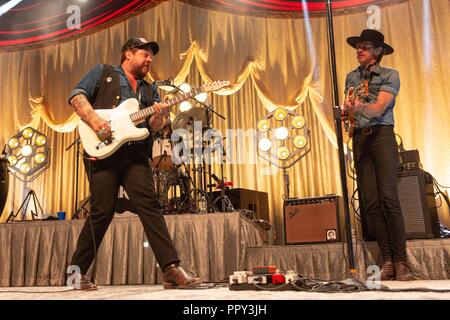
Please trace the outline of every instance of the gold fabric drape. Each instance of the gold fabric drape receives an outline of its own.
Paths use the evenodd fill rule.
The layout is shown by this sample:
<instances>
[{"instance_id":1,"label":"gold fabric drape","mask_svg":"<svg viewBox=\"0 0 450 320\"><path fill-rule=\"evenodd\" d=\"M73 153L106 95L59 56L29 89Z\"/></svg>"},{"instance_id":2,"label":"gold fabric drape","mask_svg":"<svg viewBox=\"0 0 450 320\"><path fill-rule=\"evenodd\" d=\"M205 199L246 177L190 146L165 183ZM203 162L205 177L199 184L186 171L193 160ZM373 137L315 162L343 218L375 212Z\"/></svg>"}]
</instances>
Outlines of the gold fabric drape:
<instances>
[{"instance_id":1,"label":"gold fabric drape","mask_svg":"<svg viewBox=\"0 0 450 320\"><path fill-rule=\"evenodd\" d=\"M291 178L291 195L306 196L340 193L335 134L331 114L332 106L326 23L324 16L298 19L283 19L236 15L196 7L175 0L165 2L125 21L100 31L67 42L38 49L4 53L0 54L1 125L0 132L0 146L23 125L31 123L49 135L52 147L52 163L49 169L31 185L38 195L46 212L52 213L62 210L71 213L74 203L74 187L75 149L65 150L75 137L74 129L77 119L66 100L72 88L87 71L97 63L119 63L121 46L130 36L140 36L155 40L160 44L160 53L155 57L150 76L155 79L163 79L173 75L177 84L187 80L195 86L207 81L224 79L232 81L232 87L211 96L214 107L227 117L226 121L214 118L214 126L224 133L227 128L247 130L255 127L258 120L277 107L296 108L305 115L312 133L311 152L289 171ZM401 134L406 149L419 149L424 168L443 184L450 182L450 153L446 144L450 134L448 109L450 90L444 73L450 69L450 38L445 36L450 30L450 23L444 14L450 11L449 0L412 0L381 7L381 30L396 51L394 55L385 57L381 64L395 68L400 72L401 88L395 111L396 132ZM268 165L260 159L255 159L255 164L226 165L226 176L235 182L235 187L244 187L268 192L272 219L276 226L278 237L282 235L282 203L283 183L281 174L262 175ZM339 86L341 93L346 73L356 67L355 51L344 42L348 36L357 35L366 27L367 13L358 9L357 12L335 16L334 22ZM18 208L22 200L22 184L12 180L5 213ZM80 172L79 199L87 194L87 185L82 164ZM247 156L256 157L255 145L247 145Z\"/></svg>"}]
</instances>

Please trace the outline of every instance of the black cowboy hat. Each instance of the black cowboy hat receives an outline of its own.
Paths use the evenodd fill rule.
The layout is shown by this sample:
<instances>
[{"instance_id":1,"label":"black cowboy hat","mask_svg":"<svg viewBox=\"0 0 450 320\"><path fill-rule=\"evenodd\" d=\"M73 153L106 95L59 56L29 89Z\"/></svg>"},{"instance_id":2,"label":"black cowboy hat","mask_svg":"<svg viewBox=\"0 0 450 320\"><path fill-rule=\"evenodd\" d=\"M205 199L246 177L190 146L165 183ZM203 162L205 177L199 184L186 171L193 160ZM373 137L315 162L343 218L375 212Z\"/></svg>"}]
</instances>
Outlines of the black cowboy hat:
<instances>
[{"instance_id":1,"label":"black cowboy hat","mask_svg":"<svg viewBox=\"0 0 450 320\"><path fill-rule=\"evenodd\" d=\"M360 36L356 36L347 38L347 43L354 48L357 48L357 43L369 41L369 42L373 43L376 48L381 47L382 47L384 51L384 55L388 55L393 53L394 49L389 45L384 42L384 36L381 32L374 30L370 29L367 29L363 30Z\"/></svg>"},{"instance_id":2,"label":"black cowboy hat","mask_svg":"<svg viewBox=\"0 0 450 320\"><path fill-rule=\"evenodd\" d=\"M122 47L122 52L133 49L134 48L140 48L147 47L151 49L154 55L156 55L159 51L159 46L156 42L148 41L144 38L130 38Z\"/></svg>"}]
</instances>

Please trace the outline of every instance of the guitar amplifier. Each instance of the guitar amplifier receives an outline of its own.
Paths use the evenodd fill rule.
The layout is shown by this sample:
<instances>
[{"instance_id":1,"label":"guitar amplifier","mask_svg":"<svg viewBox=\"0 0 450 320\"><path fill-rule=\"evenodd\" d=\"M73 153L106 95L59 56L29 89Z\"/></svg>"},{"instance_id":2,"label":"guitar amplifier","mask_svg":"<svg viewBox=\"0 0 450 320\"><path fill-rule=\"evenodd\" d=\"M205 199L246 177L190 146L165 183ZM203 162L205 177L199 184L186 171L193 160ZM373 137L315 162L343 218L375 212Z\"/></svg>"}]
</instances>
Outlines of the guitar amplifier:
<instances>
[{"instance_id":1,"label":"guitar amplifier","mask_svg":"<svg viewBox=\"0 0 450 320\"><path fill-rule=\"evenodd\" d=\"M339 212L340 202L338 196L334 195L328 196L286 200L284 203L284 231L285 244L298 244L319 243L336 242L341 241L341 236Z\"/></svg>"},{"instance_id":2,"label":"guitar amplifier","mask_svg":"<svg viewBox=\"0 0 450 320\"><path fill-rule=\"evenodd\" d=\"M406 239L439 238L440 237L438 216L437 211L433 185L433 177L428 173L421 170L406 170L398 172L399 179L398 188L399 198L405 225ZM361 216L361 222L364 240L369 241L375 240L373 228L367 216L364 212L364 207L360 202ZM361 199L361 195L358 197Z\"/></svg>"}]
</instances>

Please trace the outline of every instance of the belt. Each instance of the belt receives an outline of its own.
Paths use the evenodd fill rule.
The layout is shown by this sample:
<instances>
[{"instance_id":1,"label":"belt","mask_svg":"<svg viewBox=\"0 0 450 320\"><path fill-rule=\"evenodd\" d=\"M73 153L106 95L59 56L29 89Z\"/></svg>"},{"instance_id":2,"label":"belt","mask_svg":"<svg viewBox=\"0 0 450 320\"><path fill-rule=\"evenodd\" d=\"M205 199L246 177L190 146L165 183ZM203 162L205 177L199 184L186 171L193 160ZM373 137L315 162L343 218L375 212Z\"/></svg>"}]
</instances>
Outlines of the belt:
<instances>
[{"instance_id":1,"label":"belt","mask_svg":"<svg viewBox=\"0 0 450 320\"><path fill-rule=\"evenodd\" d=\"M355 134L358 134L369 135L373 133L373 131L380 129L384 127L394 127L391 125L372 125L374 126L369 126L361 128L356 128L354 131Z\"/></svg>"}]
</instances>

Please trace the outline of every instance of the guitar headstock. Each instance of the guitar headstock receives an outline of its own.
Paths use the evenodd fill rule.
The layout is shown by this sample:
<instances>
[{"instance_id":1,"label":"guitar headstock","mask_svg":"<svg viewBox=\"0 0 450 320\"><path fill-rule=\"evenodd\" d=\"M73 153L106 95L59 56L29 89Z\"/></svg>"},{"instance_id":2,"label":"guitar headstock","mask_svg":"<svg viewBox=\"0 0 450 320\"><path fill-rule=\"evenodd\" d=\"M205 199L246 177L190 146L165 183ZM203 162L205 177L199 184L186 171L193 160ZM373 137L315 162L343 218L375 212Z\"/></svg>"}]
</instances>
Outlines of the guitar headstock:
<instances>
[{"instance_id":1,"label":"guitar headstock","mask_svg":"<svg viewBox=\"0 0 450 320\"><path fill-rule=\"evenodd\" d=\"M215 91L216 91L222 88L230 85L230 81L224 81L218 80L220 81L216 81L209 83L203 84L201 87L204 92Z\"/></svg>"}]
</instances>

